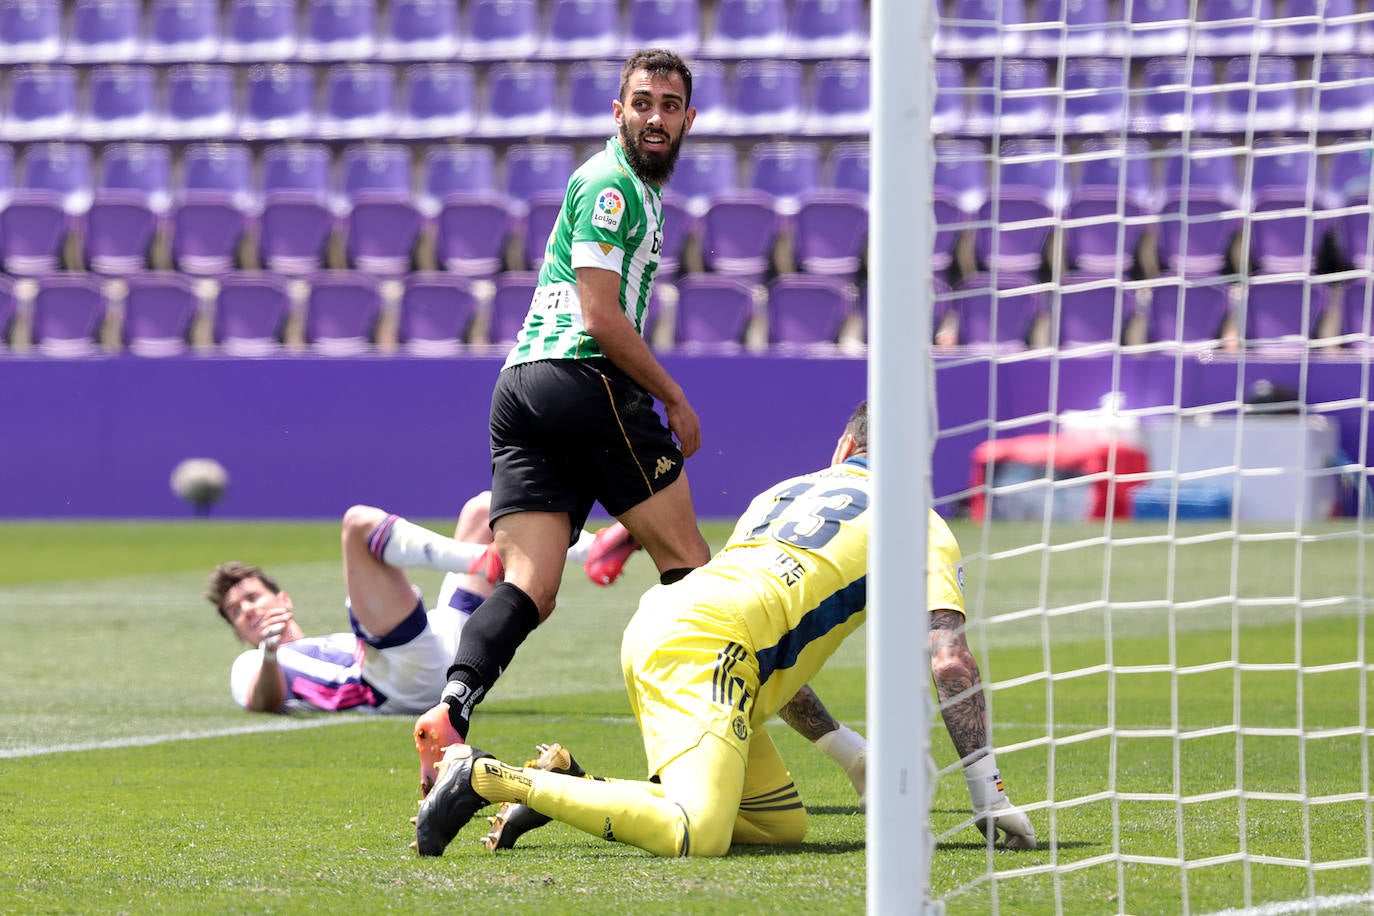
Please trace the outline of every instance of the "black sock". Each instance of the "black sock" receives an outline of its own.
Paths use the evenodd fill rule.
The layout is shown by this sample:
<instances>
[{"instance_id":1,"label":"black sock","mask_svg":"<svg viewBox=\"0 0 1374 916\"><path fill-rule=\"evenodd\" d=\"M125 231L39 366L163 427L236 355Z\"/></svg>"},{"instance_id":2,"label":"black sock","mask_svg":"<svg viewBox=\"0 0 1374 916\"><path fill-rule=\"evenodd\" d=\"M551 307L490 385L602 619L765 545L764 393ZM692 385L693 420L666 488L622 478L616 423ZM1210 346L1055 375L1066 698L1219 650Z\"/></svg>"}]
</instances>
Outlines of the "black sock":
<instances>
[{"instance_id":1,"label":"black sock","mask_svg":"<svg viewBox=\"0 0 1374 916\"><path fill-rule=\"evenodd\" d=\"M680 580L690 573L694 569L691 567L682 567L666 570L660 574L660 582L664 585L670 585Z\"/></svg>"},{"instance_id":2,"label":"black sock","mask_svg":"<svg viewBox=\"0 0 1374 916\"><path fill-rule=\"evenodd\" d=\"M466 740L471 714L510 663L517 649L539 622L538 607L532 599L514 584L504 582L497 585L490 596L476 609L463 627L458 651L448 672L448 685L443 696L449 707L449 719L462 738Z\"/></svg>"}]
</instances>

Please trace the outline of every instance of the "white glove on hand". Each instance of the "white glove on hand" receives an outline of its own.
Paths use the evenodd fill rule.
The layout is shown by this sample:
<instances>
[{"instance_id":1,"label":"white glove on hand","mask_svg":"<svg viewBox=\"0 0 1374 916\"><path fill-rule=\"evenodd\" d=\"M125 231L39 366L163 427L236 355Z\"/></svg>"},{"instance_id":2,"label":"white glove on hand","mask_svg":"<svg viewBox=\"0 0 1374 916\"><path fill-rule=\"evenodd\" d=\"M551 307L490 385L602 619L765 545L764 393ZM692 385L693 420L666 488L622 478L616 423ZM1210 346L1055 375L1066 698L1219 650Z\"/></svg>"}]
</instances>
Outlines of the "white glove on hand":
<instances>
[{"instance_id":1,"label":"white glove on hand","mask_svg":"<svg viewBox=\"0 0 1374 916\"><path fill-rule=\"evenodd\" d=\"M277 623L265 629L263 639L259 642L258 647L263 652L264 660L275 659L278 647L285 628L285 623Z\"/></svg>"},{"instance_id":2,"label":"white glove on hand","mask_svg":"<svg viewBox=\"0 0 1374 916\"><path fill-rule=\"evenodd\" d=\"M1007 799L1002 799L992 806L988 811L981 814L975 812L975 822L980 829L999 846L1006 849L1033 850L1037 844L1033 826L1026 815ZM997 834L1001 834L1000 842Z\"/></svg>"}]
</instances>

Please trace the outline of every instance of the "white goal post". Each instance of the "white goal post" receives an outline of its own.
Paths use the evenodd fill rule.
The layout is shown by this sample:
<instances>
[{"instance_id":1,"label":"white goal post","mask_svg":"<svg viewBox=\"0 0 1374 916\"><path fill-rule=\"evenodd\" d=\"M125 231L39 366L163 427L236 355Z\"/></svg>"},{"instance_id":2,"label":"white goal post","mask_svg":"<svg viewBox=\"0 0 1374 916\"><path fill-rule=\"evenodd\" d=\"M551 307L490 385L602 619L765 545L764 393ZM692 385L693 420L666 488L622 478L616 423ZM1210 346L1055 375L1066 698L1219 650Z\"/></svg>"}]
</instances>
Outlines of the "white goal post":
<instances>
[{"instance_id":1,"label":"white goal post","mask_svg":"<svg viewBox=\"0 0 1374 916\"><path fill-rule=\"evenodd\" d=\"M1374 803L1371 799L1371 579L1370 401L1374 400L1374 241L1369 194L1374 163L1374 5L1328 0L871 0L873 115L869 264L869 386L875 495L868 636L868 912L1288 914L1374 912ZM924 593L909 570L926 548L922 519L930 507L951 518L968 566L968 640L980 667L1006 792L1033 820L1040 847L1031 853L977 848L961 774L928 691Z\"/></svg>"}]
</instances>

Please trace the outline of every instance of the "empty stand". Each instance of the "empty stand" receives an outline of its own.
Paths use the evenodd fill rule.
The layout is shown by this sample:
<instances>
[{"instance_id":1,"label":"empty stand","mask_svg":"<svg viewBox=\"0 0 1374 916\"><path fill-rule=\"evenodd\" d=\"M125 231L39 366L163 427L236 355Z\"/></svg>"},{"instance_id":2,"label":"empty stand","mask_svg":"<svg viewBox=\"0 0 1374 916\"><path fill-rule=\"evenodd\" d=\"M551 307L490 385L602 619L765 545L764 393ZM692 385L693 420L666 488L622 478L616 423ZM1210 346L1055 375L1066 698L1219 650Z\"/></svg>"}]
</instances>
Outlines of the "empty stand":
<instances>
[{"instance_id":1,"label":"empty stand","mask_svg":"<svg viewBox=\"0 0 1374 916\"><path fill-rule=\"evenodd\" d=\"M123 303L122 340L127 352L137 356L155 357L176 356L189 350L191 325L199 310L199 299L192 281L182 274L159 271L133 275L126 278L127 292Z\"/></svg>"},{"instance_id":2,"label":"empty stand","mask_svg":"<svg viewBox=\"0 0 1374 916\"><path fill-rule=\"evenodd\" d=\"M220 20L220 4L214 0L149 0L145 14L146 32L141 54L144 60L154 62L192 62L212 60L218 55L221 35Z\"/></svg>"},{"instance_id":3,"label":"empty stand","mask_svg":"<svg viewBox=\"0 0 1374 916\"><path fill-rule=\"evenodd\" d=\"M382 59L447 61L458 54L462 45L458 16L458 4L444 0L389 0L383 9L381 32L377 47L377 56Z\"/></svg>"},{"instance_id":4,"label":"empty stand","mask_svg":"<svg viewBox=\"0 0 1374 916\"><path fill-rule=\"evenodd\" d=\"M291 311L291 302L285 280L275 274L253 271L239 271L220 277L215 303L213 329L214 342L228 356L269 356L282 350L286 325Z\"/></svg>"},{"instance_id":5,"label":"empty stand","mask_svg":"<svg viewBox=\"0 0 1374 916\"><path fill-rule=\"evenodd\" d=\"M430 63L413 64L406 68L403 79L401 107L395 130L398 136L411 139L465 136L474 133L478 118L478 106L475 74L469 64Z\"/></svg>"},{"instance_id":6,"label":"empty stand","mask_svg":"<svg viewBox=\"0 0 1374 916\"><path fill-rule=\"evenodd\" d=\"M332 270L315 273L309 279L310 290L305 304L305 343L319 355L337 356L354 355L368 351L375 342L376 327L381 315L381 298L377 281L363 272Z\"/></svg>"},{"instance_id":7,"label":"empty stand","mask_svg":"<svg viewBox=\"0 0 1374 916\"><path fill-rule=\"evenodd\" d=\"M1174 280L1149 287L1147 334L1149 342L1185 347L1212 347L1217 345L1219 336L1230 309L1226 285L1218 282L1197 283Z\"/></svg>"},{"instance_id":8,"label":"empty stand","mask_svg":"<svg viewBox=\"0 0 1374 916\"><path fill-rule=\"evenodd\" d=\"M96 277L83 273L52 273L37 278L31 314L31 340L36 350L44 355L68 357L99 355L99 337L109 304Z\"/></svg>"},{"instance_id":9,"label":"empty stand","mask_svg":"<svg viewBox=\"0 0 1374 916\"><path fill-rule=\"evenodd\" d=\"M537 273L522 271L500 273L495 279L493 295L489 305L488 320L488 341L492 344L510 344L516 340L530 306L533 292L537 284Z\"/></svg>"},{"instance_id":10,"label":"empty stand","mask_svg":"<svg viewBox=\"0 0 1374 916\"><path fill-rule=\"evenodd\" d=\"M769 345L774 347L811 349L818 347L827 348L837 344L842 327L854 309L856 293L852 285L837 277L793 274L779 277L769 285L767 307Z\"/></svg>"},{"instance_id":11,"label":"empty stand","mask_svg":"<svg viewBox=\"0 0 1374 916\"><path fill-rule=\"evenodd\" d=\"M753 293L748 283L732 277L709 274L692 274L679 281L674 330L674 347L689 352L736 353L743 351L746 333L754 315Z\"/></svg>"},{"instance_id":12,"label":"empty stand","mask_svg":"<svg viewBox=\"0 0 1374 916\"><path fill-rule=\"evenodd\" d=\"M156 132L163 138L196 140L231 139L237 137L237 118L235 98L235 76L232 68L227 65L185 64L170 68L166 75L163 107Z\"/></svg>"},{"instance_id":13,"label":"empty stand","mask_svg":"<svg viewBox=\"0 0 1374 916\"><path fill-rule=\"evenodd\" d=\"M478 301L467 279L445 272L415 272L406 278L404 291L399 306L398 341L404 352L412 355L437 357L458 355L466 349L478 309Z\"/></svg>"}]
</instances>

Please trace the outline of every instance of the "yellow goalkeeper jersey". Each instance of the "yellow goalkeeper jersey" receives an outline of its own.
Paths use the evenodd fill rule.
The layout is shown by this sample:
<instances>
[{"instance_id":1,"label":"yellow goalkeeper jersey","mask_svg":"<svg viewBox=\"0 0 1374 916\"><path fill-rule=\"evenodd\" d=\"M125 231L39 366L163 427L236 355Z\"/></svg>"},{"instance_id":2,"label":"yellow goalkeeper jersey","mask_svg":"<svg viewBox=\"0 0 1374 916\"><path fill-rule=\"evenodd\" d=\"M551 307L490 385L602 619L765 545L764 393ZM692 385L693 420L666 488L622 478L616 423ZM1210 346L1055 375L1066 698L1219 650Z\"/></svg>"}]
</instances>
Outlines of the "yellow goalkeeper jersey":
<instances>
[{"instance_id":1,"label":"yellow goalkeeper jersey","mask_svg":"<svg viewBox=\"0 0 1374 916\"><path fill-rule=\"evenodd\" d=\"M718 595L732 606L746 629L759 664L760 688L752 717L755 727L777 712L866 618L870 479L866 458L854 457L841 464L782 482L755 498L737 524L725 548L706 565L689 575L693 592ZM956 540L942 518L930 512L928 543L927 608L964 611L961 555ZM920 569L919 561L913 557L912 570Z\"/></svg>"}]
</instances>

